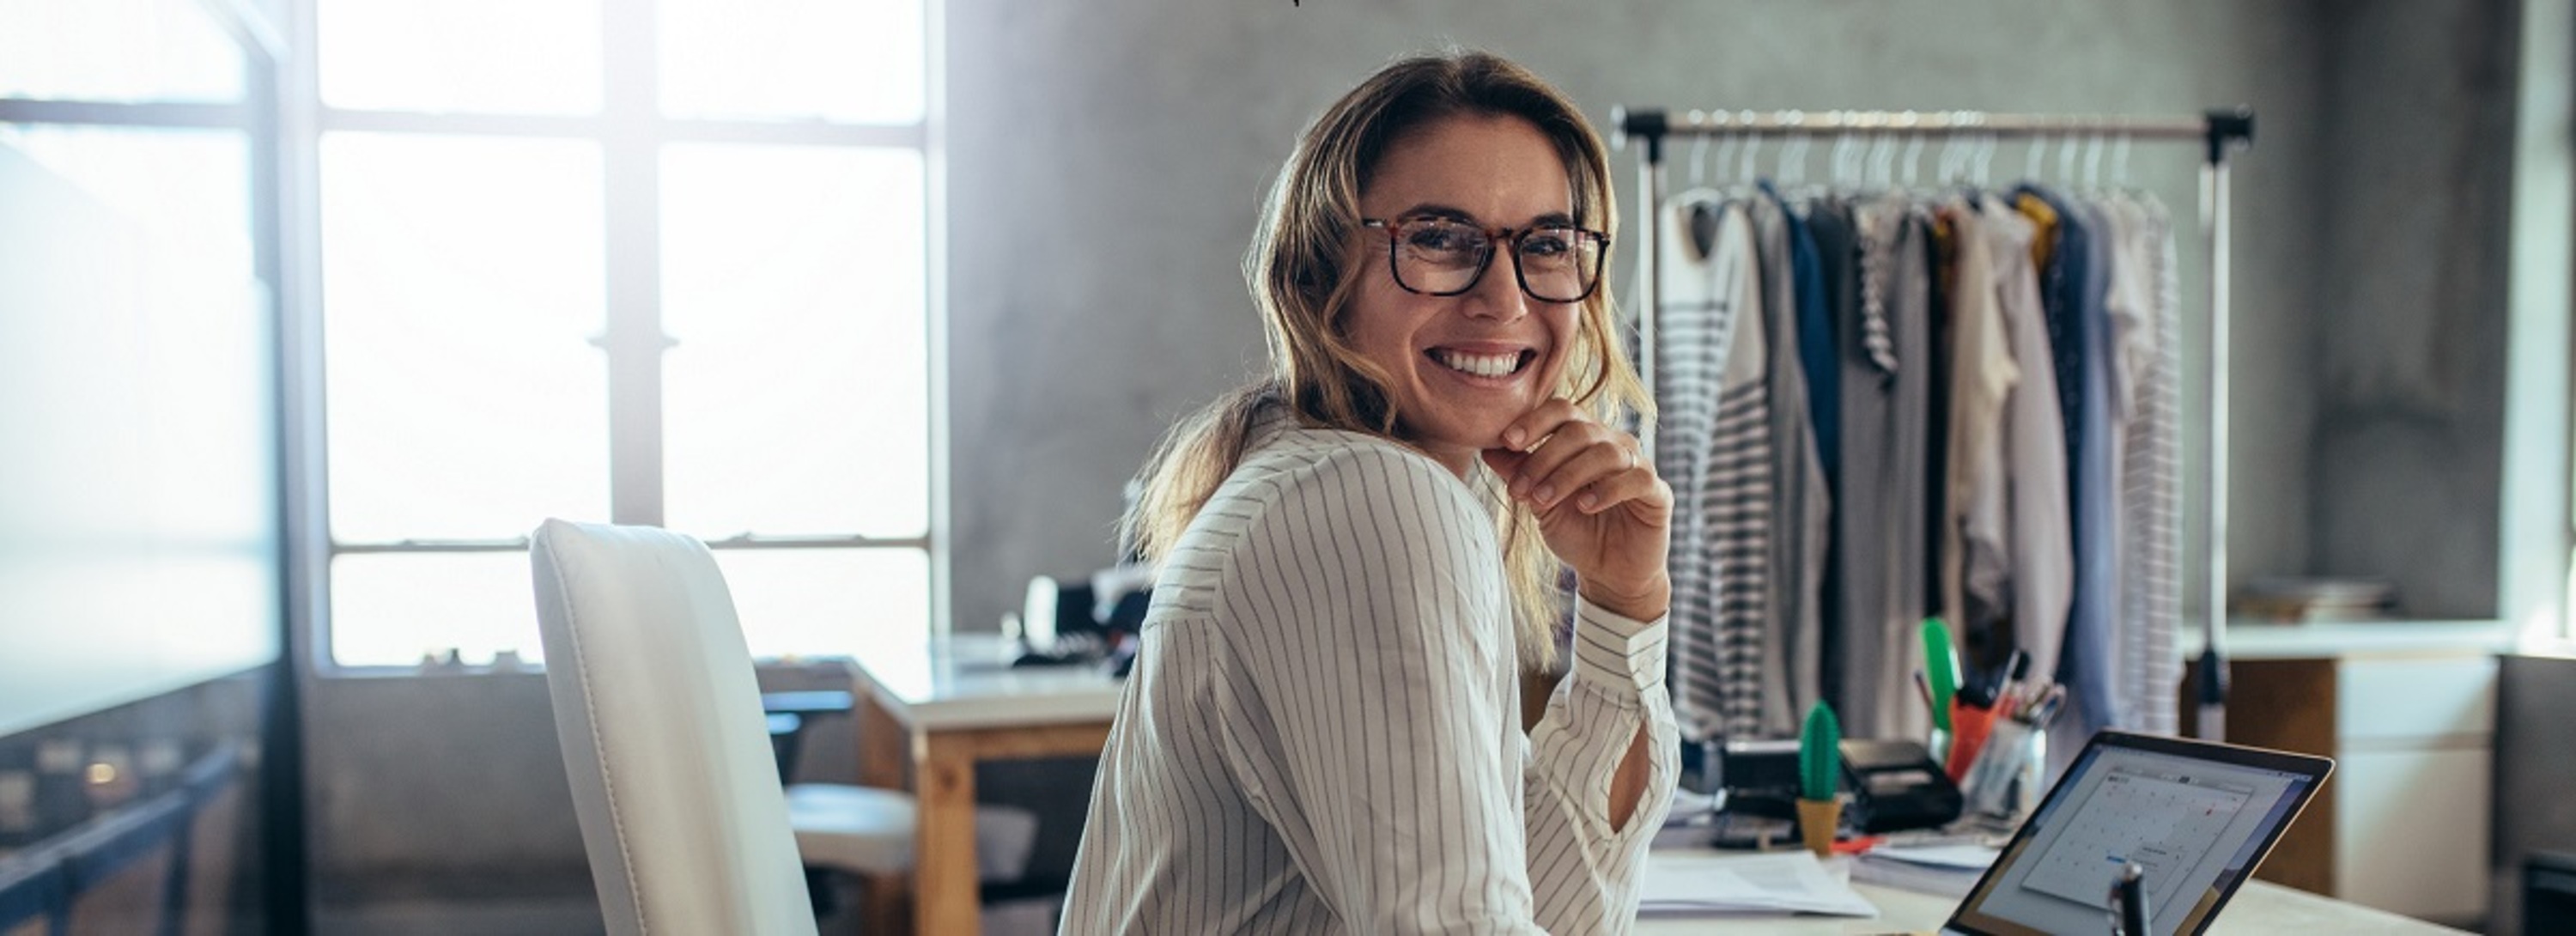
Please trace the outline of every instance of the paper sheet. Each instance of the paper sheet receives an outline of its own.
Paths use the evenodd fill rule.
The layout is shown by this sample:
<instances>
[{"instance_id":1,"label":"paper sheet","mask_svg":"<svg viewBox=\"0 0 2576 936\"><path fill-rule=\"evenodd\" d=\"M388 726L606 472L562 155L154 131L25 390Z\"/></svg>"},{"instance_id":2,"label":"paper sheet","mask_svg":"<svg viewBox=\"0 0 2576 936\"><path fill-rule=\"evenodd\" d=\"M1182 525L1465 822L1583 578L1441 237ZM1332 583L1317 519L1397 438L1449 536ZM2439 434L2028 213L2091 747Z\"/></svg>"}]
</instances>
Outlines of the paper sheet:
<instances>
[{"instance_id":1,"label":"paper sheet","mask_svg":"<svg viewBox=\"0 0 2576 936\"><path fill-rule=\"evenodd\" d=\"M1870 857L1887 859L1937 867L1981 870L1991 865L1999 855L1999 849L1977 845L1955 844L1931 846L1882 846L1869 852Z\"/></svg>"},{"instance_id":2,"label":"paper sheet","mask_svg":"<svg viewBox=\"0 0 2576 936\"><path fill-rule=\"evenodd\" d=\"M1810 913L1857 917L1876 917L1877 908L1851 888L1845 879L1832 873L1809 852L1796 851L1744 854L1695 851L1650 852L1642 881L1641 914L1662 915L1734 913Z\"/></svg>"}]
</instances>

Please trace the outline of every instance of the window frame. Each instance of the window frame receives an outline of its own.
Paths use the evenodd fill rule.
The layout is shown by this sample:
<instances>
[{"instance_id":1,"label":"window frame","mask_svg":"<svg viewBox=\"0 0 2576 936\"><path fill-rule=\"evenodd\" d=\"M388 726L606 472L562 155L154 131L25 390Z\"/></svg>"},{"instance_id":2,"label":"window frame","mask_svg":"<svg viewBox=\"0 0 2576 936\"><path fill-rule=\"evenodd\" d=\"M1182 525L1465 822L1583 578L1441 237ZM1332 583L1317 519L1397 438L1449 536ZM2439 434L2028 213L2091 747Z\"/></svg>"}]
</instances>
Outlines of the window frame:
<instances>
[{"instance_id":1,"label":"window frame","mask_svg":"<svg viewBox=\"0 0 2576 936\"><path fill-rule=\"evenodd\" d=\"M713 550L906 549L922 551L927 561L925 638L948 632L947 449L943 2L922 0L925 108L917 123L897 124L666 117L659 112L659 19L655 0L600 0L602 94L598 113L565 115L390 111L332 107L320 97L317 0L292 0L297 29L276 148L285 155L287 190L300 236L291 248L296 268L286 350L290 489L289 565L309 571L288 603L313 673L325 677L411 676L419 666L341 663L334 657L331 589L334 561L344 555L525 552L529 538L414 538L371 542L341 541L330 528L328 397L325 365L319 160L322 136L338 132L570 140L598 145L602 164L603 330L591 340L607 363L609 523L663 526L663 356L675 343L663 330L661 306L661 160L665 144L720 143L904 150L920 153L924 172L922 216L927 450L927 528L917 536L742 534L704 541Z\"/></svg>"}]
</instances>

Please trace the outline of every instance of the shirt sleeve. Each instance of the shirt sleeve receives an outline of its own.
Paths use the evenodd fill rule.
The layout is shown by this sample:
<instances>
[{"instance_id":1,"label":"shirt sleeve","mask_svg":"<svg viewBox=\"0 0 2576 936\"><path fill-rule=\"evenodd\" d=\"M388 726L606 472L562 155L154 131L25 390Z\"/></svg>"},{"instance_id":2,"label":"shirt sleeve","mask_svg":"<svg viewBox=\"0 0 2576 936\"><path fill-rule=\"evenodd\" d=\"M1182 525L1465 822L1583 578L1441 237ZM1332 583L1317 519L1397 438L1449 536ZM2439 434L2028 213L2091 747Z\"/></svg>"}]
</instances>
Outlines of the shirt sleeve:
<instances>
[{"instance_id":1,"label":"shirt sleeve","mask_svg":"<svg viewBox=\"0 0 2576 936\"><path fill-rule=\"evenodd\" d=\"M1664 618L1642 622L1597 607L1578 604L1571 675L1560 682L1532 735L1525 790L1528 852L1537 918L1552 933L1625 932L1637 913L1645 854L1669 809L1678 774L1678 735L1665 682L1668 629ZM1623 826L1613 829L1610 822L1610 788L1619 765L1641 728L1646 734L1647 778L1641 798Z\"/></svg>"},{"instance_id":2,"label":"shirt sleeve","mask_svg":"<svg viewBox=\"0 0 2576 936\"><path fill-rule=\"evenodd\" d=\"M1576 636L1575 676L1556 694L1530 748L1519 738L1512 627L1490 518L1462 484L1433 462L1398 450L1354 446L1273 480L1281 488L1239 542L1227 595L1229 634L1273 742L1244 749L1276 752L1279 761L1237 775L1278 777L1277 788L1245 791L1278 828L1301 872L1355 933L1624 931L1634 916L1641 854L1668 805L1678 742L1662 687L1664 627L1585 608ZM1609 780L1640 726L1648 726L1654 766L1644 801L1620 831L1608 828Z\"/></svg>"},{"instance_id":3,"label":"shirt sleeve","mask_svg":"<svg viewBox=\"0 0 2576 936\"><path fill-rule=\"evenodd\" d=\"M1276 736L1248 751L1274 751L1281 762L1238 772L1238 776L1275 776L1276 788L1244 791L1276 826L1300 872L1353 933L1538 933L1527 875L1513 716L1512 645L1489 522L1459 482L1429 460L1397 450L1353 446L1274 479L1281 489L1248 525L1231 563L1235 579L1221 596L1248 687L1265 716L1259 730Z\"/></svg>"}]
</instances>

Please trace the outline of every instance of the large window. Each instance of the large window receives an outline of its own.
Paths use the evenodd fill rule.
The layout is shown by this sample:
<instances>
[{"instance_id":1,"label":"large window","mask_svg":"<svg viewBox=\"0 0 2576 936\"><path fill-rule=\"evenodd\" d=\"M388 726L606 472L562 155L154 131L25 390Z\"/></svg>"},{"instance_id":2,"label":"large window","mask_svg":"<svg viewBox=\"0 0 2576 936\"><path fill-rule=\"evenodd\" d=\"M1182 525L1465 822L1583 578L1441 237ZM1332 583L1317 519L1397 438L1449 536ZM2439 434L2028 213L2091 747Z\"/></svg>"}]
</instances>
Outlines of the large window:
<instances>
[{"instance_id":1,"label":"large window","mask_svg":"<svg viewBox=\"0 0 2576 936\"><path fill-rule=\"evenodd\" d=\"M841 653L861 634L925 630L931 612L925 9L914 0L312 0L329 546L328 656L341 666L407 666L454 651L464 664L539 655L524 537L543 517L662 525L706 539L717 551L755 655Z\"/></svg>"}]
</instances>

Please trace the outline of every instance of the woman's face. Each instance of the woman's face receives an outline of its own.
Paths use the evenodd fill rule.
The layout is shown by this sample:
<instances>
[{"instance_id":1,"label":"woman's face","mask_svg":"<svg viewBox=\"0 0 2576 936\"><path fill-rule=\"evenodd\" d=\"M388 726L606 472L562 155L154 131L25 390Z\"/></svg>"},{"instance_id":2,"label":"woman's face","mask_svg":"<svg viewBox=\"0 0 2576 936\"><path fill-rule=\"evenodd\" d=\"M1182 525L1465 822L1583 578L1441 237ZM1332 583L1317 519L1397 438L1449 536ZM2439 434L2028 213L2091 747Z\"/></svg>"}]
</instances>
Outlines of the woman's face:
<instances>
[{"instance_id":1,"label":"woman's face","mask_svg":"<svg viewBox=\"0 0 2576 936\"><path fill-rule=\"evenodd\" d=\"M1552 396L1576 333L1579 303L1537 301L1521 289L1508 243L1497 241L1488 267L1468 291L1451 297L1409 292L1391 272L1387 229L1365 228L1359 284L1338 326L1356 351L1385 372L1407 437L1464 476L1479 450L1502 447L1502 429ZM1572 223L1570 178L1553 146L1535 126L1518 117L1459 116L1426 125L1399 139L1380 160L1361 199L1362 217L1387 221L1442 216L1482 227L1521 229L1536 223Z\"/></svg>"}]
</instances>

